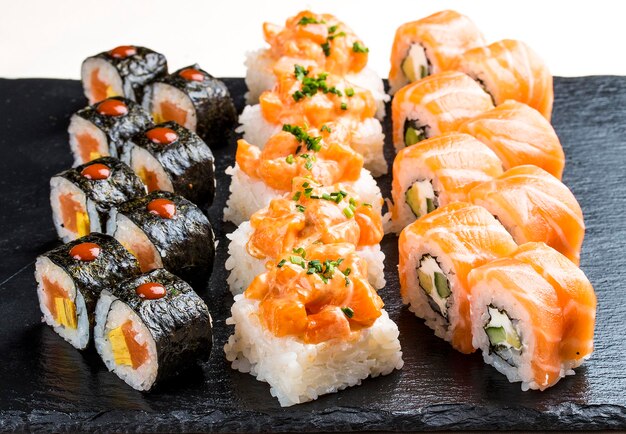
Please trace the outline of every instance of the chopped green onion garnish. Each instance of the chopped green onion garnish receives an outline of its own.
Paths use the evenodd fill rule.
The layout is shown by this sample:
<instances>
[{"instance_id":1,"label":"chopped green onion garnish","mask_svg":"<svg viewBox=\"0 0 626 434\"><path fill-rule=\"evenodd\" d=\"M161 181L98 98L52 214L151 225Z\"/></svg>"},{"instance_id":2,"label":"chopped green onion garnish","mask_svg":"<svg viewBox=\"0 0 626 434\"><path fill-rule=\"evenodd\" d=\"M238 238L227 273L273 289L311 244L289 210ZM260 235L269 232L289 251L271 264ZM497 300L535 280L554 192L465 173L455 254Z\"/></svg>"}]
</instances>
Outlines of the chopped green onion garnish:
<instances>
[{"instance_id":1,"label":"chopped green onion garnish","mask_svg":"<svg viewBox=\"0 0 626 434\"><path fill-rule=\"evenodd\" d=\"M354 311L349 307L342 307L341 309L344 314L349 318L352 318L354 315Z\"/></svg>"},{"instance_id":2,"label":"chopped green onion garnish","mask_svg":"<svg viewBox=\"0 0 626 434\"><path fill-rule=\"evenodd\" d=\"M351 218L354 217L354 213L352 209L349 207L347 207L343 209L343 213L347 218Z\"/></svg>"},{"instance_id":3,"label":"chopped green onion garnish","mask_svg":"<svg viewBox=\"0 0 626 434\"><path fill-rule=\"evenodd\" d=\"M369 51L370 50L359 42L357 40L353 45L352 50L357 53L368 53Z\"/></svg>"},{"instance_id":4,"label":"chopped green onion garnish","mask_svg":"<svg viewBox=\"0 0 626 434\"><path fill-rule=\"evenodd\" d=\"M294 195L292 199L295 201L298 201L300 198L302 193L299 191L297 191Z\"/></svg>"},{"instance_id":5,"label":"chopped green onion garnish","mask_svg":"<svg viewBox=\"0 0 626 434\"><path fill-rule=\"evenodd\" d=\"M278 269L279 268L283 267L286 262L285 258L284 260L283 258L277 265Z\"/></svg>"},{"instance_id":6,"label":"chopped green onion garnish","mask_svg":"<svg viewBox=\"0 0 626 434\"><path fill-rule=\"evenodd\" d=\"M340 107L342 111L343 110L347 110L347 108L348 108L346 103L344 102L342 102Z\"/></svg>"},{"instance_id":7,"label":"chopped green onion garnish","mask_svg":"<svg viewBox=\"0 0 626 434\"><path fill-rule=\"evenodd\" d=\"M289 164L293 164L295 160L294 161L294 157L293 154L291 154L286 157L286 162Z\"/></svg>"},{"instance_id":8,"label":"chopped green onion garnish","mask_svg":"<svg viewBox=\"0 0 626 434\"><path fill-rule=\"evenodd\" d=\"M344 90L346 91L345 92L348 97L350 97L354 96L354 92L355 93L353 88L348 88Z\"/></svg>"},{"instance_id":9,"label":"chopped green onion garnish","mask_svg":"<svg viewBox=\"0 0 626 434\"><path fill-rule=\"evenodd\" d=\"M306 209L306 207L299 204L298 205L297 203L296 208L299 212L303 212L304 213Z\"/></svg>"}]
</instances>

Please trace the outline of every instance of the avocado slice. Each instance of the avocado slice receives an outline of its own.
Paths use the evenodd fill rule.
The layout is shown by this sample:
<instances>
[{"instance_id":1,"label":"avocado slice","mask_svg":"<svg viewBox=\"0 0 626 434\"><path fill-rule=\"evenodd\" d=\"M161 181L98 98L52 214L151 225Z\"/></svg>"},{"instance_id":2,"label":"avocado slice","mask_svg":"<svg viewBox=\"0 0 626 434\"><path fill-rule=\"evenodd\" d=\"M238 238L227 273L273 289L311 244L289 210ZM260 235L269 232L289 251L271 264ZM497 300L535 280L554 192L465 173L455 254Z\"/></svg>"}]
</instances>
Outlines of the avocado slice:
<instances>
[{"instance_id":1,"label":"avocado slice","mask_svg":"<svg viewBox=\"0 0 626 434\"><path fill-rule=\"evenodd\" d=\"M448 281L444 274L439 272L435 272L434 275L435 286L440 297L445 298L449 297L451 293Z\"/></svg>"}]
</instances>

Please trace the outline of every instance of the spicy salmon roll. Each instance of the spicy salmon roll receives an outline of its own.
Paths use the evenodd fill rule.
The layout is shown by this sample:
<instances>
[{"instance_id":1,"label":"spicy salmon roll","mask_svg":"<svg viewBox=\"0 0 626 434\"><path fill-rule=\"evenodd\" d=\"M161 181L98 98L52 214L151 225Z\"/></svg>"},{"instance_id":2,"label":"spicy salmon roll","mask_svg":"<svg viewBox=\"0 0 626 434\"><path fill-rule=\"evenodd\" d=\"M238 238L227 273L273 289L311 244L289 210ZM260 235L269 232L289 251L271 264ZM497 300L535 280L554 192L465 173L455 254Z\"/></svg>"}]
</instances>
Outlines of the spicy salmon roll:
<instances>
[{"instance_id":1,"label":"spicy salmon roll","mask_svg":"<svg viewBox=\"0 0 626 434\"><path fill-rule=\"evenodd\" d=\"M123 147L122 160L130 166L145 184L149 192L157 190L173 192L186 198L202 208L206 208L211 205L214 197L216 184L215 177L214 156L208 145L195 133L171 121L153 127L137 134L127 141Z\"/></svg>"},{"instance_id":2,"label":"spicy salmon roll","mask_svg":"<svg viewBox=\"0 0 626 434\"><path fill-rule=\"evenodd\" d=\"M236 132L242 132L244 139L263 148L270 137L280 131L284 124L314 127L320 129L326 124L332 122L340 124L350 132L347 143L364 157L365 167L376 176L387 172L387 165L383 154L384 136L381 123L375 118L376 104L371 92L347 82L344 78L330 74L309 63L299 64L284 58L275 68L278 79L277 85L271 90L263 92L258 105L247 106L239 118L240 126Z\"/></svg>"},{"instance_id":3,"label":"spicy salmon roll","mask_svg":"<svg viewBox=\"0 0 626 434\"><path fill-rule=\"evenodd\" d=\"M90 104L115 96L120 96L141 104L144 92L144 87L154 80L167 75L167 62L165 56L150 49L144 47L128 45L129 46L120 46L87 58L82 64L81 75L84 92Z\"/></svg>"},{"instance_id":4,"label":"spicy salmon roll","mask_svg":"<svg viewBox=\"0 0 626 434\"><path fill-rule=\"evenodd\" d=\"M394 146L397 151L425 139L449 132L454 132L465 121L494 107L490 96L474 81L468 76L458 72L448 71L431 75L404 87L397 92L392 102L393 140Z\"/></svg>"},{"instance_id":5,"label":"spicy salmon roll","mask_svg":"<svg viewBox=\"0 0 626 434\"><path fill-rule=\"evenodd\" d=\"M384 235L381 214L373 208L371 204L362 202L347 184L337 184L330 186L323 186L308 178L299 177L294 179L291 194L272 200L269 205L253 214L249 222L242 223L237 230L227 236L231 241L229 247L229 256L225 265L230 272L228 283L233 294L238 294L244 291L256 276L264 271L267 262L276 258L282 253L301 249L315 243L330 243L345 242L355 246L357 254L368 263L368 278L371 285L378 289L385 286L384 271L384 255L379 244Z\"/></svg>"},{"instance_id":6,"label":"spicy salmon roll","mask_svg":"<svg viewBox=\"0 0 626 434\"><path fill-rule=\"evenodd\" d=\"M245 63L247 70L245 81L249 90L246 95L248 104L256 104L262 92L273 89L277 81L274 72L275 65L285 57L310 61L332 74L343 77L352 84L370 90L377 102L377 118L383 119L385 111L384 103L390 99L385 93L383 81L372 69L367 67L369 50L347 25L330 14L319 14L306 10L287 19L284 26L268 23L263 23L263 36L270 47L249 52Z\"/></svg>"},{"instance_id":7,"label":"spicy salmon roll","mask_svg":"<svg viewBox=\"0 0 626 434\"><path fill-rule=\"evenodd\" d=\"M120 147L133 135L152 125L152 118L141 106L127 99L120 97L112 97L80 110L71 117L68 131L70 139L70 146L74 159L75 166L85 163L104 156L118 157L120 153Z\"/></svg>"},{"instance_id":8,"label":"spicy salmon roll","mask_svg":"<svg viewBox=\"0 0 626 434\"><path fill-rule=\"evenodd\" d=\"M237 114L228 89L225 84L202 69L197 63L179 70L167 76L159 78L147 88L143 101L143 106L154 118L157 123L172 121L196 133L211 146L225 146L228 141L228 134L236 124Z\"/></svg>"},{"instance_id":9,"label":"spicy salmon roll","mask_svg":"<svg viewBox=\"0 0 626 434\"><path fill-rule=\"evenodd\" d=\"M400 150L395 158L393 167L391 221L387 229L397 233L416 219L452 202L468 200L468 192L475 186L502 174L501 160L485 145L467 134L451 133L426 140Z\"/></svg>"},{"instance_id":10,"label":"spicy salmon roll","mask_svg":"<svg viewBox=\"0 0 626 434\"><path fill-rule=\"evenodd\" d=\"M494 104L498 105L507 100L512 99L526 104L540 112L546 119L550 121L553 102L553 77L544 61L529 47L525 43L515 40L502 40L485 47L474 48L464 53L454 68L467 74L478 82L489 94L493 98Z\"/></svg>"},{"instance_id":11,"label":"spicy salmon roll","mask_svg":"<svg viewBox=\"0 0 626 434\"><path fill-rule=\"evenodd\" d=\"M463 53L472 48L484 46L485 42L482 33L469 18L455 11L449 10L444 10L419 20L405 23L396 30L391 53L391 68L389 75L390 93L394 94L402 87L429 75L451 69Z\"/></svg>"},{"instance_id":12,"label":"spicy salmon roll","mask_svg":"<svg viewBox=\"0 0 626 434\"><path fill-rule=\"evenodd\" d=\"M208 219L198 207L182 197L169 192L155 191L145 196L124 203L113 209L107 225L107 233L113 236L138 259L142 272L163 268L190 282L203 284L212 271L215 249L214 234Z\"/></svg>"},{"instance_id":13,"label":"spicy salmon roll","mask_svg":"<svg viewBox=\"0 0 626 434\"><path fill-rule=\"evenodd\" d=\"M383 302L367 279L367 266L354 251L354 245L344 244L315 244L296 253L287 253L269 264L266 272L256 277L245 293L236 296L227 324L234 325L235 329L224 348L227 358L234 369L254 375L258 380L269 382L271 394L277 398L281 406L289 406L317 399L320 395L335 392L361 383L364 378L388 374L403 366L398 328L383 308Z\"/></svg>"},{"instance_id":14,"label":"spicy salmon roll","mask_svg":"<svg viewBox=\"0 0 626 434\"><path fill-rule=\"evenodd\" d=\"M399 239L399 264L400 290L403 301L416 316L425 319L427 326L434 330L435 335L451 343L454 348L463 353L470 353L474 351L470 319L468 274L472 269L495 259L509 255L516 249L517 245L503 226L484 208L466 203L456 202L433 212L412 223L403 230Z\"/></svg>"},{"instance_id":15,"label":"spicy salmon roll","mask_svg":"<svg viewBox=\"0 0 626 434\"><path fill-rule=\"evenodd\" d=\"M564 333L564 318L557 294L551 284L529 264L512 258L502 258L476 268L469 273L468 279L471 290L471 323L474 347L481 350L485 363L493 366L511 382L521 382L521 390L535 389L544 390L556 384L568 371L564 365L560 350L562 340Z\"/></svg>"},{"instance_id":16,"label":"spicy salmon roll","mask_svg":"<svg viewBox=\"0 0 626 434\"><path fill-rule=\"evenodd\" d=\"M123 163L113 157L102 157L80 166L62 172L51 178L50 185L51 189L50 200L54 224L59 238L66 242L79 238L93 232L105 232L110 209L129 200L143 196L146 192L144 185L131 169Z\"/></svg>"},{"instance_id":17,"label":"spicy salmon roll","mask_svg":"<svg viewBox=\"0 0 626 434\"><path fill-rule=\"evenodd\" d=\"M109 236L96 233L87 236L63 245L39 256L35 264L35 277L38 285L37 294L44 321L57 333L77 349L85 349L91 341L93 331L96 302L102 290L121 281L140 274L139 263L118 241Z\"/></svg>"},{"instance_id":18,"label":"spicy salmon roll","mask_svg":"<svg viewBox=\"0 0 626 434\"><path fill-rule=\"evenodd\" d=\"M521 244L532 241L545 243L563 254L578 266L580 259L580 253L585 233L585 225L581 207L572 193L562 182L542 169L535 166L526 165L512 168L500 176L473 188L469 193L470 201L487 209L507 228L517 242Z\"/></svg>"},{"instance_id":19,"label":"spicy salmon roll","mask_svg":"<svg viewBox=\"0 0 626 434\"><path fill-rule=\"evenodd\" d=\"M108 369L136 390L148 391L154 388L158 383L191 366L197 361L208 360L212 344L212 323L209 311L205 303L186 282L163 269L158 269L110 286L102 291L96 307L96 323L94 333L96 348Z\"/></svg>"},{"instance_id":20,"label":"spicy salmon roll","mask_svg":"<svg viewBox=\"0 0 626 434\"><path fill-rule=\"evenodd\" d=\"M502 161L505 170L516 166L530 164L540 167L559 179L561 179L565 163L565 156L559 139L551 124L538 111L527 105L513 100L506 100L495 108L478 115L462 124L459 128L459 132L470 134L491 148Z\"/></svg>"},{"instance_id":21,"label":"spicy salmon roll","mask_svg":"<svg viewBox=\"0 0 626 434\"><path fill-rule=\"evenodd\" d=\"M307 129L287 124L283 126L283 130L270 138L262 150L244 140L239 140L234 167L229 167L225 172L233 177L229 188L231 193L224 211L224 220L239 224L250 219L253 213L269 205L271 200L292 191L292 180L296 177L309 177L323 185L332 185L340 182L348 184L361 200L372 205L376 211L380 211L383 202L381 192L370 172L363 168L363 157L346 144L346 138L349 133L341 125L328 123L319 130L312 128Z\"/></svg>"}]
</instances>

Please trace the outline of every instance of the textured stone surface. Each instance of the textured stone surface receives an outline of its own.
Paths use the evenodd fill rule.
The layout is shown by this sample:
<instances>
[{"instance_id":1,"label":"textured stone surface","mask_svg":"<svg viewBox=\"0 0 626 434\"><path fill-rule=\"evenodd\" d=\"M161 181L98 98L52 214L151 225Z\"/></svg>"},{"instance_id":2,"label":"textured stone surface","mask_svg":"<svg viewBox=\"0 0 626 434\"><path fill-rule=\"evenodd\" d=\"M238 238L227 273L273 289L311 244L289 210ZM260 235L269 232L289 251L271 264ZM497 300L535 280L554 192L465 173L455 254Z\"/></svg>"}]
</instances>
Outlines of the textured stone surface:
<instances>
[{"instance_id":1,"label":"textured stone surface","mask_svg":"<svg viewBox=\"0 0 626 434\"><path fill-rule=\"evenodd\" d=\"M466 356L453 351L401 305L398 294L396 237L388 236L384 241L388 287L380 292L392 317L400 326L405 365L403 370L382 378L365 380L362 386L320 398L315 402L281 410L266 384L230 369L221 349L231 330L225 324L231 301L223 269L227 246L224 234L234 228L221 222L221 211L226 200L228 180L223 171L234 159L234 139L227 149L215 149L219 192L209 214L220 240L214 272L208 287L200 291L214 317L215 345L210 360L148 395L132 390L107 371L93 349L80 354L40 321L33 275L35 256L57 245L48 202L48 178L71 164L66 129L70 114L85 104L78 82L55 80L0 80L0 189L1 193L0 234L0 431L20 430L179 431L247 431L254 430L297 431L381 430L396 431L447 429L589 429L626 428L626 363L625 359L626 289L624 269L626 240L626 77L556 78L554 124L568 156L564 179L581 202L588 227L581 263L596 289L599 303L595 354L577 373L544 392L525 392L483 363L479 355ZM242 79L226 80L241 111L244 87ZM389 177L380 180L386 194L389 190Z\"/></svg>"}]
</instances>

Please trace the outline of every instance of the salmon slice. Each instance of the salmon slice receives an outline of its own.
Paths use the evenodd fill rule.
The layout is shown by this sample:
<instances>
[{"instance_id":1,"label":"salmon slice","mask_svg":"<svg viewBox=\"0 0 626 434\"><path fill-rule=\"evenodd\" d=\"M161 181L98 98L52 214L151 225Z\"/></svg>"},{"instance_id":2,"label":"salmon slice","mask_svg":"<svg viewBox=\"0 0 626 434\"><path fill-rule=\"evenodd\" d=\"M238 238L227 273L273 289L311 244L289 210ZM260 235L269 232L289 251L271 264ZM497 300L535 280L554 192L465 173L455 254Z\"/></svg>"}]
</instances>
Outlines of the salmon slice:
<instances>
[{"instance_id":1,"label":"salmon slice","mask_svg":"<svg viewBox=\"0 0 626 434\"><path fill-rule=\"evenodd\" d=\"M492 110L480 114L461 125L459 131L473 136L491 148L502 161L505 169L509 169L516 166L530 164L540 167L559 179L561 179L565 161L564 153L559 139L550 123L536 110L526 104L511 100L507 100Z\"/></svg>"},{"instance_id":2,"label":"salmon slice","mask_svg":"<svg viewBox=\"0 0 626 434\"><path fill-rule=\"evenodd\" d=\"M429 69L423 72L427 75L451 69L458 58L467 50L485 45L483 35L473 22L467 17L453 10L444 10L421 19L403 24L396 30L391 53L391 68L389 74L389 81L392 94L408 83L412 82L403 69L403 65L413 45L418 44L424 50Z\"/></svg>"},{"instance_id":3,"label":"salmon slice","mask_svg":"<svg viewBox=\"0 0 626 434\"><path fill-rule=\"evenodd\" d=\"M159 111L153 114L156 123L160 123L169 121L173 121L177 123L182 126L186 125L187 116L187 112L179 107L175 104L170 101L161 101L159 105Z\"/></svg>"},{"instance_id":4,"label":"salmon slice","mask_svg":"<svg viewBox=\"0 0 626 434\"><path fill-rule=\"evenodd\" d=\"M582 210L575 197L564 184L544 170L532 165L525 165L512 168L493 180L474 187L469 193L471 202L486 207L510 231L516 241L520 244L532 241L543 242L560 252L577 265L579 264L580 254L585 232L585 227Z\"/></svg>"},{"instance_id":5,"label":"salmon slice","mask_svg":"<svg viewBox=\"0 0 626 434\"><path fill-rule=\"evenodd\" d=\"M87 133L77 134L76 138L79 148L79 152L83 163L85 163L104 156L108 156L108 151L103 155L100 150L100 146L98 141L91 134Z\"/></svg>"},{"instance_id":6,"label":"salmon slice","mask_svg":"<svg viewBox=\"0 0 626 434\"><path fill-rule=\"evenodd\" d=\"M71 193L67 193L59 195L59 201L64 228L76 234L78 238L90 234L90 224L89 217L86 211L79 201L75 200L73 195Z\"/></svg>"},{"instance_id":7,"label":"salmon slice","mask_svg":"<svg viewBox=\"0 0 626 434\"><path fill-rule=\"evenodd\" d=\"M133 324L131 320L128 320L120 326L110 331L108 337L111 343L113 355L116 364L121 365L132 366L133 369L137 369L149 359L149 352L146 343L140 345L136 339L137 334L133 329Z\"/></svg>"},{"instance_id":8,"label":"salmon slice","mask_svg":"<svg viewBox=\"0 0 626 434\"><path fill-rule=\"evenodd\" d=\"M43 288L46 295L46 303L51 315L59 324L72 329L77 329L77 320L76 307L74 302L70 300L68 291L63 288L58 282L50 280L43 276Z\"/></svg>"},{"instance_id":9,"label":"salmon slice","mask_svg":"<svg viewBox=\"0 0 626 434\"><path fill-rule=\"evenodd\" d=\"M473 80L468 76L459 72L447 71L432 75L408 85L399 90L394 97L392 103L393 139L394 145L398 151L406 146L405 141L405 123L408 119L424 125L424 138L430 138L440 134L457 131L460 124L494 107L490 96Z\"/></svg>"},{"instance_id":10,"label":"salmon slice","mask_svg":"<svg viewBox=\"0 0 626 434\"><path fill-rule=\"evenodd\" d=\"M560 354L564 362L569 362L569 367L576 367L592 354L597 301L593 287L583 272L564 256L544 243L527 243L520 246L512 256L515 259L528 264L538 273L551 284L556 292L563 314L563 334L560 344Z\"/></svg>"},{"instance_id":11,"label":"salmon slice","mask_svg":"<svg viewBox=\"0 0 626 434\"><path fill-rule=\"evenodd\" d=\"M563 320L558 298L551 284L537 273L533 267L524 262L510 258L502 258L486 264L471 271L468 277L468 281L471 289L472 305L472 311L482 308L476 304L482 291L489 289L497 293L497 298L504 298L504 292L515 310L524 312L524 321L530 329L533 338L528 336L528 329L523 329L520 338L522 342L522 351L533 351L530 360L530 366L532 370L532 382L536 382L536 388L532 385L529 387L543 390L555 384L561 377L560 341L563 334ZM482 330L484 324L474 324L474 331ZM533 345L527 344L533 341Z\"/></svg>"},{"instance_id":12,"label":"salmon slice","mask_svg":"<svg viewBox=\"0 0 626 434\"><path fill-rule=\"evenodd\" d=\"M392 197L393 201L392 211L392 220L400 226L404 226L412 221L417 217L407 204L407 193L412 184L419 180L430 180L436 200L432 207L443 206L455 201L467 201L469 191L475 186L502 174L502 164L495 154L485 145L467 134L451 133L426 140L400 150L396 156L393 165Z\"/></svg>"},{"instance_id":13,"label":"salmon slice","mask_svg":"<svg viewBox=\"0 0 626 434\"><path fill-rule=\"evenodd\" d=\"M553 78L546 64L533 50L521 41L513 40L502 40L485 47L475 48L464 53L455 69L464 72L481 83L493 98L494 102L498 105L509 99L517 100L534 108L542 114L546 119L550 121L553 102Z\"/></svg>"},{"instance_id":14,"label":"salmon slice","mask_svg":"<svg viewBox=\"0 0 626 434\"><path fill-rule=\"evenodd\" d=\"M469 302L469 288L467 277L471 270L497 258L511 254L518 247L505 229L488 211L481 207L461 202L456 202L432 212L410 224L401 233L399 239L399 265L400 291L404 302L416 300L416 293L423 290L416 273L420 258L427 254L442 264L447 263L450 268L446 277L453 295L453 301L449 309L449 325L441 337L449 341L455 349L464 353L473 352ZM431 321L426 315L427 325L434 329L438 321ZM415 310L419 317L419 310Z\"/></svg>"}]
</instances>

